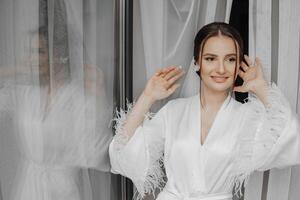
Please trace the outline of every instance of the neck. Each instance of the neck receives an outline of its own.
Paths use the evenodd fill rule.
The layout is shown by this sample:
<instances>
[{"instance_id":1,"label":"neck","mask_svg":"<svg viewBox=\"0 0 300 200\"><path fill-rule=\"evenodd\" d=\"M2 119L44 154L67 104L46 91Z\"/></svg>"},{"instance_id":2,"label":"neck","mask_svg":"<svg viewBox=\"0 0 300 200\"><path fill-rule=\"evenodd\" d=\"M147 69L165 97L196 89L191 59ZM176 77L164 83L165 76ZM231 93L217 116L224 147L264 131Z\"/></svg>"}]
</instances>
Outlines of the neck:
<instances>
[{"instance_id":1,"label":"neck","mask_svg":"<svg viewBox=\"0 0 300 200\"><path fill-rule=\"evenodd\" d=\"M201 84L201 103L204 108L209 109L218 109L223 103L228 96L229 91L228 90L224 91L218 91L212 90L204 86L204 84Z\"/></svg>"}]
</instances>

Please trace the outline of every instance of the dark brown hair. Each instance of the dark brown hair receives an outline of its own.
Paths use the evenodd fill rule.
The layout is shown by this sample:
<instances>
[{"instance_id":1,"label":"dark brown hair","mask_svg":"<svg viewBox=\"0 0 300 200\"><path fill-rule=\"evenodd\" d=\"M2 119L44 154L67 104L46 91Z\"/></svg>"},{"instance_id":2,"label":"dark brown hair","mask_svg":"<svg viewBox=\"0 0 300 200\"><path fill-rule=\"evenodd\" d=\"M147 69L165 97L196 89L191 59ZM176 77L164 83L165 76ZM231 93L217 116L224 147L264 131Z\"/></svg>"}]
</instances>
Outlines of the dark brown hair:
<instances>
[{"instance_id":1,"label":"dark brown hair","mask_svg":"<svg viewBox=\"0 0 300 200\"><path fill-rule=\"evenodd\" d=\"M215 36L222 35L230 38L234 41L235 47L236 53L237 51L238 62L235 63L237 64L242 62L243 58L243 42L242 38L237 30L228 24L223 22L213 22L202 27L198 32L194 40L194 62L195 66L197 62L200 61L199 63L200 69L197 73L201 78L201 66L202 54L206 41L210 38ZM237 66L236 66L234 75L236 75ZM200 59L199 57L200 54Z\"/></svg>"}]
</instances>

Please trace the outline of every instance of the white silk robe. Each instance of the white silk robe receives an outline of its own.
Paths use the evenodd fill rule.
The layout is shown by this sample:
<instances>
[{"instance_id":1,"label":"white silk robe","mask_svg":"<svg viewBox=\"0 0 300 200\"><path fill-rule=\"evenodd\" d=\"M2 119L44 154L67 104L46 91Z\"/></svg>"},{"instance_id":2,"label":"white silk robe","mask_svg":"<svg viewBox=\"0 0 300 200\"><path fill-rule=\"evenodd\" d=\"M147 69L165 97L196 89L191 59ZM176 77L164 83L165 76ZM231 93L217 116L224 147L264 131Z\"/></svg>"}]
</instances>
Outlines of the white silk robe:
<instances>
[{"instance_id":1,"label":"white silk robe","mask_svg":"<svg viewBox=\"0 0 300 200\"><path fill-rule=\"evenodd\" d=\"M95 105L90 96L85 96L80 87L75 84L66 84L57 91L56 95L52 97L47 110L45 105L47 102L47 89L36 86L6 86L0 89L0 120L4 114L10 116L14 121L16 132L17 143L22 155L18 161L19 169L15 172L14 183L12 186L12 196L8 199L19 200L88 200L92 199L91 189L89 186L89 178L87 172L81 169L92 168L109 171L108 146L111 140L109 129L105 129L109 120L107 113L109 108L108 105L103 103L101 108L102 114L99 119L92 115L95 109ZM1 135L15 133L11 131L7 133L3 126L1 128ZM99 97L97 100L102 101Z\"/></svg>"},{"instance_id":2,"label":"white silk robe","mask_svg":"<svg viewBox=\"0 0 300 200\"><path fill-rule=\"evenodd\" d=\"M262 171L272 168L280 168L292 165L300 164L300 137L299 122L296 116L292 111L287 101L275 84L270 86L268 97L269 105L265 107L255 95L251 95L248 102L242 105L229 95L224 102L217 114L203 146L200 142L201 129L200 124L200 94L187 98L181 98L170 101L164 106L150 119L146 116L145 120L136 130L131 138L127 139L122 129L124 123L129 112L121 111L117 117L116 134L110 145L109 151L112 167L110 171L129 177L137 187L139 199L148 193L154 193L155 188L162 190L156 200L228 200L233 198L232 192L235 186L235 194L239 194L242 185L253 171L258 170ZM162 169L162 165L165 169L165 174Z\"/></svg>"}]
</instances>

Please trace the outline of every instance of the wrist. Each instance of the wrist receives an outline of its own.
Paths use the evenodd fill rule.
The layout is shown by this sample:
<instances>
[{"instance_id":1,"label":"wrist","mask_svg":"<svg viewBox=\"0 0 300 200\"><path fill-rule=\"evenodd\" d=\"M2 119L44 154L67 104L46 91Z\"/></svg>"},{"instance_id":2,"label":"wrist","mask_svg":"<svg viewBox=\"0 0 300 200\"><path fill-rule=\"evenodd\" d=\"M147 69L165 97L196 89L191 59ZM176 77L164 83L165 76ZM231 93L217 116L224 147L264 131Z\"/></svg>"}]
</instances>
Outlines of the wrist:
<instances>
[{"instance_id":1,"label":"wrist","mask_svg":"<svg viewBox=\"0 0 300 200\"><path fill-rule=\"evenodd\" d=\"M266 94L267 90L268 92L269 84L266 82L268 81L262 80L261 81L257 81L259 82L253 87L252 92L258 96L261 95Z\"/></svg>"},{"instance_id":2,"label":"wrist","mask_svg":"<svg viewBox=\"0 0 300 200\"><path fill-rule=\"evenodd\" d=\"M254 86L256 87L254 87L252 92L265 104L267 104L267 96L269 89L269 83L268 85L267 81L263 80L261 82L256 85Z\"/></svg>"},{"instance_id":3,"label":"wrist","mask_svg":"<svg viewBox=\"0 0 300 200\"><path fill-rule=\"evenodd\" d=\"M144 103L149 104L151 105L155 103L156 99L152 96L148 94L144 91L143 91L140 97L143 101Z\"/></svg>"}]
</instances>

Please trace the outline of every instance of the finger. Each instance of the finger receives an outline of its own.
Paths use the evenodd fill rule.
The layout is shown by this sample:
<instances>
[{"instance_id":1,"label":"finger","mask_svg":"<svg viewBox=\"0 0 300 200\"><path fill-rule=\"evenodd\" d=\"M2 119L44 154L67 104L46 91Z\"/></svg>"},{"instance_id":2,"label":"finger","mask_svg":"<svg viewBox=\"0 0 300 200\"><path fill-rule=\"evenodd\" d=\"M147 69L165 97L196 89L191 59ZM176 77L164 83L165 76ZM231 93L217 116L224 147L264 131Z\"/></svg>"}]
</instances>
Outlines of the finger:
<instances>
[{"instance_id":1,"label":"finger","mask_svg":"<svg viewBox=\"0 0 300 200\"><path fill-rule=\"evenodd\" d=\"M261 69L262 65L260 58L256 57L255 60L255 62L256 66L260 67Z\"/></svg>"},{"instance_id":2,"label":"finger","mask_svg":"<svg viewBox=\"0 0 300 200\"><path fill-rule=\"evenodd\" d=\"M156 71L155 75L158 76L161 74L162 74L163 70L161 69L160 69Z\"/></svg>"},{"instance_id":3,"label":"finger","mask_svg":"<svg viewBox=\"0 0 300 200\"><path fill-rule=\"evenodd\" d=\"M239 75L243 80L245 77L245 72L241 71L239 71Z\"/></svg>"},{"instance_id":4,"label":"finger","mask_svg":"<svg viewBox=\"0 0 300 200\"><path fill-rule=\"evenodd\" d=\"M168 96L175 92L175 90L181 85L179 84L175 84L173 85L167 90Z\"/></svg>"},{"instance_id":5,"label":"finger","mask_svg":"<svg viewBox=\"0 0 300 200\"><path fill-rule=\"evenodd\" d=\"M241 66L245 73L248 69L250 67L248 66L247 66L245 62L242 62Z\"/></svg>"},{"instance_id":6,"label":"finger","mask_svg":"<svg viewBox=\"0 0 300 200\"><path fill-rule=\"evenodd\" d=\"M182 72L182 70L178 68L179 69L175 69L167 73L164 78L166 81L170 80L171 78L177 75Z\"/></svg>"},{"instance_id":7,"label":"finger","mask_svg":"<svg viewBox=\"0 0 300 200\"><path fill-rule=\"evenodd\" d=\"M177 74L168 80L168 83L171 84L175 83L178 79L182 77L185 73L186 72L182 71L181 72Z\"/></svg>"},{"instance_id":8,"label":"finger","mask_svg":"<svg viewBox=\"0 0 300 200\"><path fill-rule=\"evenodd\" d=\"M234 93L235 92L239 92L243 93L247 92L243 86L237 86L233 88Z\"/></svg>"},{"instance_id":9,"label":"finger","mask_svg":"<svg viewBox=\"0 0 300 200\"><path fill-rule=\"evenodd\" d=\"M169 71L173 69L172 66L167 67L163 68L156 70L156 71L154 75L157 76L163 76Z\"/></svg>"},{"instance_id":10,"label":"finger","mask_svg":"<svg viewBox=\"0 0 300 200\"><path fill-rule=\"evenodd\" d=\"M172 70L173 70L174 66L170 66L156 70L155 76L160 76L164 77L166 73Z\"/></svg>"},{"instance_id":11,"label":"finger","mask_svg":"<svg viewBox=\"0 0 300 200\"><path fill-rule=\"evenodd\" d=\"M176 69L176 66L170 66L166 67L162 69L163 74L162 78L163 77L168 73L173 70Z\"/></svg>"},{"instance_id":12,"label":"finger","mask_svg":"<svg viewBox=\"0 0 300 200\"><path fill-rule=\"evenodd\" d=\"M249 57L250 56L244 55L245 60L247 64L249 67L253 65L253 63Z\"/></svg>"},{"instance_id":13,"label":"finger","mask_svg":"<svg viewBox=\"0 0 300 200\"><path fill-rule=\"evenodd\" d=\"M263 70L262 66L263 68L262 64L261 59L257 57L256 58L255 60L258 71L258 72L262 77L263 75Z\"/></svg>"},{"instance_id":14,"label":"finger","mask_svg":"<svg viewBox=\"0 0 300 200\"><path fill-rule=\"evenodd\" d=\"M164 79L168 81L170 79L174 76L175 76L183 71L182 69L178 67L179 68L177 68L173 70L168 72L164 77Z\"/></svg>"}]
</instances>

